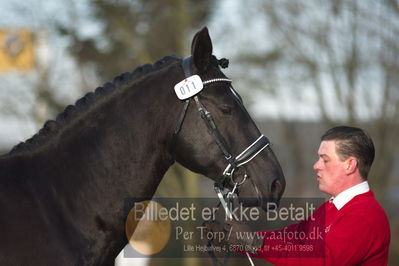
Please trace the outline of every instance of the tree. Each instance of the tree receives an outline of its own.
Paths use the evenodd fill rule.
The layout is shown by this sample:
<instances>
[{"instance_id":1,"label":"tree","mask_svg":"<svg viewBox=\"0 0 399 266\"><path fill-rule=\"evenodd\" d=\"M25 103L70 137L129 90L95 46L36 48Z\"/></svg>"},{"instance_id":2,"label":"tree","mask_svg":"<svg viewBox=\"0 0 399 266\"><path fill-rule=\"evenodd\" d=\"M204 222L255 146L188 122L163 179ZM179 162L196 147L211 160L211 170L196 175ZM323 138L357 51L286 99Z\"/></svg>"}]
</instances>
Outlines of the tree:
<instances>
[{"instance_id":1,"label":"tree","mask_svg":"<svg viewBox=\"0 0 399 266\"><path fill-rule=\"evenodd\" d=\"M65 25L59 25L60 32L68 35L71 39L70 52L77 60L79 64L88 67L94 67L98 75L104 80L109 80L116 75L130 70L145 63L151 63L166 55L182 55L187 54L189 46L189 34L207 21L212 5L210 0L200 2L191 0L147 1L143 0L131 1L111 1L102 0L90 2L90 6L92 19L98 23L102 29L98 36L82 36L80 25L73 25L69 27Z\"/></svg>"}]
</instances>

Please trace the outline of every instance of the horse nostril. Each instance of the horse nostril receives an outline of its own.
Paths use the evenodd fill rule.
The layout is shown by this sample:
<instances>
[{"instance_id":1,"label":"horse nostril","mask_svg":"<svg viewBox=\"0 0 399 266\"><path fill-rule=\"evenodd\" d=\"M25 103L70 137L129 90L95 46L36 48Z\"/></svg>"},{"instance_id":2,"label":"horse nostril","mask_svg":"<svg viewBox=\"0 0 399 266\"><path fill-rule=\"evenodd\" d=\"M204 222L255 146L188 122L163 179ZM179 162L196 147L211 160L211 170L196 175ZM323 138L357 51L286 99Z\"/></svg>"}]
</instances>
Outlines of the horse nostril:
<instances>
[{"instance_id":1,"label":"horse nostril","mask_svg":"<svg viewBox=\"0 0 399 266\"><path fill-rule=\"evenodd\" d=\"M269 202L267 205L267 210L268 212L276 210L278 206L277 203L273 202Z\"/></svg>"},{"instance_id":2,"label":"horse nostril","mask_svg":"<svg viewBox=\"0 0 399 266\"><path fill-rule=\"evenodd\" d=\"M271 189L270 192L274 200L277 202L279 201L279 198L282 193L283 188L283 184L278 180L277 179L273 181L271 185Z\"/></svg>"},{"instance_id":3,"label":"horse nostril","mask_svg":"<svg viewBox=\"0 0 399 266\"><path fill-rule=\"evenodd\" d=\"M271 192L273 194L275 194L276 190L278 190L278 186L279 186L278 180L274 180L271 185L270 193Z\"/></svg>"}]
</instances>

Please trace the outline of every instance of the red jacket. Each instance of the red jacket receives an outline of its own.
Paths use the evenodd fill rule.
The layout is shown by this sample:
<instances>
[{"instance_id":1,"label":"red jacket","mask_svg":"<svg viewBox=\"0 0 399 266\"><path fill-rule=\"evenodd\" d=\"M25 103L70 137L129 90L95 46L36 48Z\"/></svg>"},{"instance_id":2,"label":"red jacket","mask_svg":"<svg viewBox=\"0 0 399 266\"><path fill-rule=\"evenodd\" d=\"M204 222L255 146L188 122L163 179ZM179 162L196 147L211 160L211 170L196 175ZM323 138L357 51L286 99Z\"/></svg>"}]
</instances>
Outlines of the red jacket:
<instances>
[{"instance_id":1,"label":"red jacket","mask_svg":"<svg viewBox=\"0 0 399 266\"><path fill-rule=\"evenodd\" d=\"M338 211L333 204L328 201L316 210L311 219L308 219L296 224L291 225L279 230L259 232L257 233L265 235L264 245L262 249L258 249L256 257L265 259L276 265L387 265L388 261L388 252L390 240L390 232L389 223L384 210L376 200L372 191L367 192L356 196L346 204Z\"/></svg>"}]
</instances>

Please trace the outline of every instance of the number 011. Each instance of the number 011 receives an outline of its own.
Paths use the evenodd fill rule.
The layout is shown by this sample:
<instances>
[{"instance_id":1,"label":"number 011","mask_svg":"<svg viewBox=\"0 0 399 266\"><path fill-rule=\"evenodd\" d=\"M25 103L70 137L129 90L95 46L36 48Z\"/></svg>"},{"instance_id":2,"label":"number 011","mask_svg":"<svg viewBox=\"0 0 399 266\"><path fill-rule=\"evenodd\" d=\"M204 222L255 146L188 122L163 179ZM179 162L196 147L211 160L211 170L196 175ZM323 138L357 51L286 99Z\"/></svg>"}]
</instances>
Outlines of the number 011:
<instances>
[{"instance_id":1,"label":"number 011","mask_svg":"<svg viewBox=\"0 0 399 266\"><path fill-rule=\"evenodd\" d=\"M198 75L194 75L189 77L175 85L174 90L175 88L175 92L179 99L183 100L191 97L200 92L203 88L203 84L201 79Z\"/></svg>"}]
</instances>

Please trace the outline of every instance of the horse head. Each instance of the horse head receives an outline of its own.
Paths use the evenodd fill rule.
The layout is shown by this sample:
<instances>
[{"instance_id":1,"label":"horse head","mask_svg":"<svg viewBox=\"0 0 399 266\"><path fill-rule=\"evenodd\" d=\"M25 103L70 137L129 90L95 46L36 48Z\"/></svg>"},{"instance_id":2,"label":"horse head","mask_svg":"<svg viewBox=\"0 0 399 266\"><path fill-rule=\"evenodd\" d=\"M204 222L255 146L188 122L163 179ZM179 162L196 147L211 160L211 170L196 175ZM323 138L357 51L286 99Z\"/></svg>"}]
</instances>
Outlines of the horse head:
<instances>
[{"instance_id":1,"label":"horse head","mask_svg":"<svg viewBox=\"0 0 399 266\"><path fill-rule=\"evenodd\" d=\"M173 144L174 155L177 162L191 170L211 178L223 187L234 189L244 206L260 206L267 211L267 202L279 202L285 187L285 181L283 173L278 161L269 144L269 140L262 135L245 108L241 98L231 85L231 81L223 73L219 67L227 67L228 63L226 59L218 59L212 55L212 43L207 28L204 28L195 35L192 42L191 55L183 60L183 68L186 78L186 82L190 82L193 75L199 76L203 86L203 90L188 98L183 97L182 110L175 132L175 140ZM177 91L178 94L186 93L183 86L181 93Z\"/></svg>"}]
</instances>

